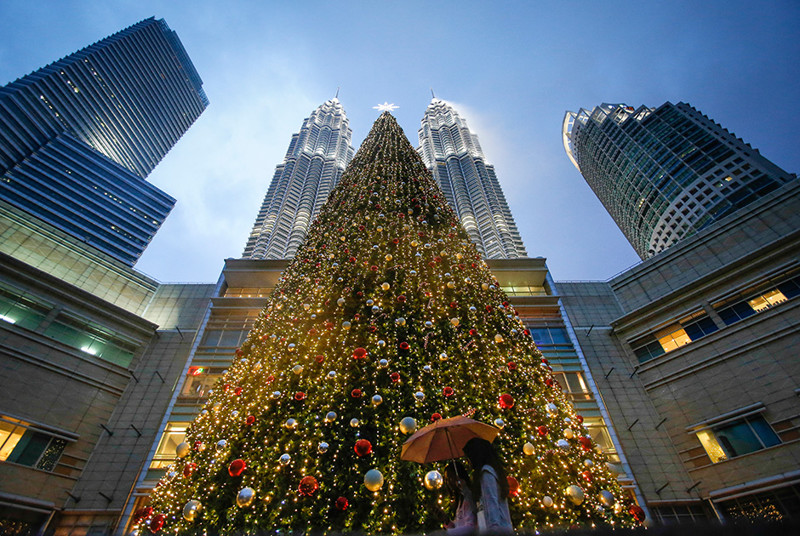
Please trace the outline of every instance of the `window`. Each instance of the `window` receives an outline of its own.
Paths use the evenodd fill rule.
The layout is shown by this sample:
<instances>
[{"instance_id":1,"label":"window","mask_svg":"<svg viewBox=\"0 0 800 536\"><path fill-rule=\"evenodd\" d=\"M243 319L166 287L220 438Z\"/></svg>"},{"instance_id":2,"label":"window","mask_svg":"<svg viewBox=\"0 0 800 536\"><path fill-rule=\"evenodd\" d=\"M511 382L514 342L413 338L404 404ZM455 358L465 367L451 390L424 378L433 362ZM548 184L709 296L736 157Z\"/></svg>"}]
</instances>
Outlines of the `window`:
<instances>
[{"instance_id":1,"label":"window","mask_svg":"<svg viewBox=\"0 0 800 536\"><path fill-rule=\"evenodd\" d=\"M186 431L189 423L182 422L176 423L168 423L160 441L156 452L150 465L150 469L163 469L170 465L176 458L176 447L185 440Z\"/></svg>"},{"instance_id":2,"label":"window","mask_svg":"<svg viewBox=\"0 0 800 536\"><path fill-rule=\"evenodd\" d=\"M532 337L537 346L542 345L556 345L571 344L566 329L558 327L533 327L529 329Z\"/></svg>"},{"instance_id":3,"label":"window","mask_svg":"<svg viewBox=\"0 0 800 536\"><path fill-rule=\"evenodd\" d=\"M0 422L0 461L15 463L46 471L53 471L67 443L65 439L56 437L51 434L33 428L27 423L8 417L1 417Z\"/></svg>"},{"instance_id":4,"label":"window","mask_svg":"<svg viewBox=\"0 0 800 536\"><path fill-rule=\"evenodd\" d=\"M591 394L587 385L584 377L581 372L559 372L554 374L554 376L564 392L569 395L572 400L587 400L591 399Z\"/></svg>"},{"instance_id":5,"label":"window","mask_svg":"<svg viewBox=\"0 0 800 536\"><path fill-rule=\"evenodd\" d=\"M584 421L584 425L587 429L588 433L596 445L600 447L602 451L612 463L619 463L620 460L610 436L606 425L601 417L585 417Z\"/></svg>"},{"instance_id":6,"label":"window","mask_svg":"<svg viewBox=\"0 0 800 536\"><path fill-rule=\"evenodd\" d=\"M134 355L132 346L117 340L112 340L113 336L107 333L103 333L100 329L89 324L60 315L57 320L52 322L46 329L44 334L49 337L74 348L78 349L87 354L93 355L126 368L131 362Z\"/></svg>"},{"instance_id":7,"label":"window","mask_svg":"<svg viewBox=\"0 0 800 536\"><path fill-rule=\"evenodd\" d=\"M800 275L785 280L787 273L779 278L775 278L745 290L729 298L713 305L726 325L730 325L755 314L763 312L777 305L800 295ZM781 283L774 283L781 278L785 278ZM792 272L796 274L796 270Z\"/></svg>"},{"instance_id":8,"label":"window","mask_svg":"<svg viewBox=\"0 0 800 536\"><path fill-rule=\"evenodd\" d=\"M717 463L733 457L739 456L779 444L780 440L763 416L757 414L740 418L734 421L703 429L696 432L697 436L712 462Z\"/></svg>"},{"instance_id":9,"label":"window","mask_svg":"<svg viewBox=\"0 0 800 536\"><path fill-rule=\"evenodd\" d=\"M704 311L700 311L682 318L679 323L673 324L641 339L631 344L640 364L697 340L719 329L712 319L706 315Z\"/></svg>"},{"instance_id":10,"label":"window","mask_svg":"<svg viewBox=\"0 0 800 536\"><path fill-rule=\"evenodd\" d=\"M181 391L181 397L198 399L208 396L208 391L213 388L214 383L223 375L221 370L195 366L190 368Z\"/></svg>"}]
</instances>

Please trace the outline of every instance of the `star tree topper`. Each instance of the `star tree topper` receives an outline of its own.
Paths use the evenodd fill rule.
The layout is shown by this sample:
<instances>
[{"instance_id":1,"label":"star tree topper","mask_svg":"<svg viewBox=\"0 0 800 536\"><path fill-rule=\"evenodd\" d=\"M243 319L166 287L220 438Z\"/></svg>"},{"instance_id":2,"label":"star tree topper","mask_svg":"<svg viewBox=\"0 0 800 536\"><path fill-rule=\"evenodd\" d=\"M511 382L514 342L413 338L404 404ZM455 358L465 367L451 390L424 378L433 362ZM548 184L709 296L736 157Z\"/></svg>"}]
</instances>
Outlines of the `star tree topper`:
<instances>
[{"instance_id":1,"label":"star tree topper","mask_svg":"<svg viewBox=\"0 0 800 536\"><path fill-rule=\"evenodd\" d=\"M379 111L387 111L391 112L400 107L398 106L397 106L393 103L389 104L386 100L383 104L377 104L379 105L373 107L373 109L375 109Z\"/></svg>"}]
</instances>

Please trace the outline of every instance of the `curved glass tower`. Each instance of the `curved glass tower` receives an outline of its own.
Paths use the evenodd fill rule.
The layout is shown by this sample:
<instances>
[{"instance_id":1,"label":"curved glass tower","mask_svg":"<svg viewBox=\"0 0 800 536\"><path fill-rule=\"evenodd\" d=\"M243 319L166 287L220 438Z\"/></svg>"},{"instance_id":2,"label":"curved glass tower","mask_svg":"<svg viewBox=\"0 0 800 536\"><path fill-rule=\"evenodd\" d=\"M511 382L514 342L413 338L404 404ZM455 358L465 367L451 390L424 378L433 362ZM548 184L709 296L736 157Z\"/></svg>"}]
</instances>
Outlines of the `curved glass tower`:
<instances>
[{"instance_id":1,"label":"curved glass tower","mask_svg":"<svg viewBox=\"0 0 800 536\"><path fill-rule=\"evenodd\" d=\"M441 187L449 204L453 207L470 236L483 256L488 259L519 258L527 256L522 240L495 173L494 167L486 162L476 134L471 133L465 120L445 101L434 98L427 108L419 130L420 152L424 161Z\"/></svg>"},{"instance_id":2,"label":"curved glass tower","mask_svg":"<svg viewBox=\"0 0 800 536\"><path fill-rule=\"evenodd\" d=\"M172 208L176 201L144 179L206 108L208 103L200 78L176 34L164 21L151 18L140 22L0 88L0 199L130 265L134 264Z\"/></svg>"},{"instance_id":3,"label":"curved glass tower","mask_svg":"<svg viewBox=\"0 0 800 536\"><path fill-rule=\"evenodd\" d=\"M242 256L255 259L286 259L292 257L305 238L308 228L354 155L348 119L337 97L322 104L305 119L299 132L293 135L283 163L278 165L259 212Z\"/></svg>"},{"instance_id":4,"label":"curved glass tower","mask_svg":"<svg viewBox=\"0 0 800 536\"><path fill-rule=\"evenodd\" d=\"M592 109L566 113L562 127L563 142L567 154L642 259L650 257L796 178L761 156L759 152L688 104L668 102L656 109L642 106L637 109L623 104L603 104Z\"/></svg>"}]
</instances>

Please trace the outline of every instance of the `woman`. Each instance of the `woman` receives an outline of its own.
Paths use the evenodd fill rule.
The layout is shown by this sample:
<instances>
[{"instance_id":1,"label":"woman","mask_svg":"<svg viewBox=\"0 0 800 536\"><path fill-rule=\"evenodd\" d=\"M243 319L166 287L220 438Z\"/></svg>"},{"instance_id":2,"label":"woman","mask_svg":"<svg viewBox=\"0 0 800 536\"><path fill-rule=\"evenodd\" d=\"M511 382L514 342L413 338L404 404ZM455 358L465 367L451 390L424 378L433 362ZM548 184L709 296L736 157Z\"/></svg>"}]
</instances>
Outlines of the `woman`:
<instances>
[{"instance_id":1,"label":"woman","mask_svg":"<svg viewBox=\"0 0 800 536\"><path fill-rule=\"evenodd\" d=\"M454 462L447 465L445 472L445 484L452 497L456 498L457 507L454 519L446 526L446 533L450 536L462 536L473 533L477 527L475 505L472 492L470 488L470 480L467 474L466 468L459 462Z\"/></svg>"},{"instance_id":2,"label":"woman","mask_svg":"<svg viewBox=\"0 0 800 536\"><path fill-rule=\"evenodd\" d=\"M508 482L500 461L491 443L483 439L473 438L467 442L463 449L475 473L473 484L473 496L477 503L477 512L478 528L480 532L503 533L513 532L513 528L507 501L508 493Z\"/></svg>"}]
</instances>

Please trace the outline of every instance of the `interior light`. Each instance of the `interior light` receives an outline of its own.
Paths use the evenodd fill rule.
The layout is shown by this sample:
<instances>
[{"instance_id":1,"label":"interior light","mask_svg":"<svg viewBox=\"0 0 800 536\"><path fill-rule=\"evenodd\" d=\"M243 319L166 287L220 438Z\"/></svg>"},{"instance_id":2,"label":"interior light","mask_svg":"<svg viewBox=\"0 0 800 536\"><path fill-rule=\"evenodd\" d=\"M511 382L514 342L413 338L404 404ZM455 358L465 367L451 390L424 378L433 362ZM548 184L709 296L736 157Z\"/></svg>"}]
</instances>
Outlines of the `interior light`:
<instances>
[{"instance_id":1,"label":"interior light","mask_svg":"<svg viewBox=\"0 0 800 536\"><path fill-rule=\"evenodd\" d=\"M0 320L2 320L9 323L13 324L17 323L15 319L5 315L0 314Z\"/></svg>"}]
</instances>

